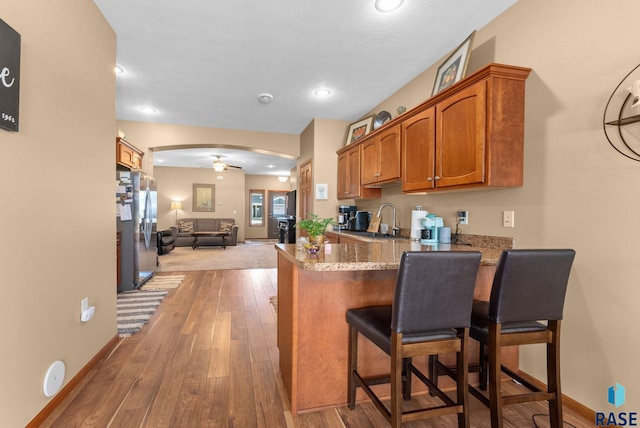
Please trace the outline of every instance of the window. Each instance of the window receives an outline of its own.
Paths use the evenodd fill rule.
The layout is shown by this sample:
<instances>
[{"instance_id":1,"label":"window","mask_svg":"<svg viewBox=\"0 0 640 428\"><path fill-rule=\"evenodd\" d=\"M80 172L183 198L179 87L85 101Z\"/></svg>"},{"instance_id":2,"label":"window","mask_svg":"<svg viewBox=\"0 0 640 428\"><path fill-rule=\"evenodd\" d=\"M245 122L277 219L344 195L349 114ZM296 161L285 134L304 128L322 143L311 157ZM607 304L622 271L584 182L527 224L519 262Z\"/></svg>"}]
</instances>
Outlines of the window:
<instances>
[{"instance_id":1,"label":"window","mask_svg":"<svg viewBox=\"0 0 640 428\"><path fill-rule=\"evenodd\" d=\"M250 190L250 198L249 202L250 208L250 226L256 226L256 227L265 225L264 210L264 206L265 190Z\"/></svg>"}]
</instances>

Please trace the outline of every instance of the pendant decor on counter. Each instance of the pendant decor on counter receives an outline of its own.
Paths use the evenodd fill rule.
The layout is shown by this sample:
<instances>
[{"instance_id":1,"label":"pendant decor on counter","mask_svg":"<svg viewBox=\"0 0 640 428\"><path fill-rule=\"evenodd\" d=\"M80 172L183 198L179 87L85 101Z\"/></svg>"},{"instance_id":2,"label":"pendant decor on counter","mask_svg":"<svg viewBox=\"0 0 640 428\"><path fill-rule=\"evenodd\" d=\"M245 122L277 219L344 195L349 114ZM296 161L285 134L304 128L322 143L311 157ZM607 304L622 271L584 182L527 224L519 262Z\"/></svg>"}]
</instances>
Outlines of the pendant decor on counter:
<instances>
[{"instance_id":1,"label":"pendant decor on counter","mask_svg":"<svg viewBox=\"0 0 640 428\"><path fill-rule=\"evenodd\" d=\"M20 52L21 36L10 26L0 18L0 128L16 132L18 131L19 117L19 98L20 76Z\"/></svg>"},{"instance_id":2,"label":"pendant decor on counter","mask_svg":"<svg viewBox=\"0 0 640 428\"><path fill-rule=\"evenodd\" d=\"M629 159L640 162L640 69L640 64L638 64L621 80L614 90L606 104L603 116L603 129L606 137L610 145L618 152Z\"/></svg>"}]
</instances>

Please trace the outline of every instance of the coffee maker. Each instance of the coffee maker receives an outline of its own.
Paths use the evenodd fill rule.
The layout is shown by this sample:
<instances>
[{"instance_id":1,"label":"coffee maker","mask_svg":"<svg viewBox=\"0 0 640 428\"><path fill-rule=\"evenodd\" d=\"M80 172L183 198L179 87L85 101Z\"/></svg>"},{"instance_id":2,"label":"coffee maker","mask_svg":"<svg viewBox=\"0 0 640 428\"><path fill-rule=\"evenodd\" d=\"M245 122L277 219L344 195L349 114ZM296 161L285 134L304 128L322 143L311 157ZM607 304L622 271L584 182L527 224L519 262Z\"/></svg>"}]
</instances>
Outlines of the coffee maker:
<instances>
[{"instance_id":1,"label":"coffee maker","mask_svg":"<svg viewBox=\"0 0 640 428\"><path fill-rule=\"evenodd\" d=\"M338 220L337 224L338 224L337 228L340 230L348 230L349 228L350 220L355 217L355 214L357 210L357 206L342 205L338 207Z\"/></svg>"}]
</instances>

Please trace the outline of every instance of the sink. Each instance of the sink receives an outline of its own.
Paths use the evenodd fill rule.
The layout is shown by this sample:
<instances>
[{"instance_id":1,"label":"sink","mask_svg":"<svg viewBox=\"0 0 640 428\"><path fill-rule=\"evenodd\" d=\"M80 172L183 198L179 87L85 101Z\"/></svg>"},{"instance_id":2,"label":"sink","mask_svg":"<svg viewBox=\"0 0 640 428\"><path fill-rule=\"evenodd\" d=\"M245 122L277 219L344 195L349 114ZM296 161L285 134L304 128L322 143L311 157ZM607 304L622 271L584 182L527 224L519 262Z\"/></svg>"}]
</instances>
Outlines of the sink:
<instances>
[{"instance_id":1,"label":"sink","mask_svg":"<svg viewBox=\"0 0 640 428\"><path fill-rule=\"evenodd\" d=\"M408 239L410 237L397 235L397 236L388 235L384 235L384 234L365 231L357 232L359 231L342 231L341 234L349 235L358 236L364 237L372 239Z\"/></svg>"}]
</instances>

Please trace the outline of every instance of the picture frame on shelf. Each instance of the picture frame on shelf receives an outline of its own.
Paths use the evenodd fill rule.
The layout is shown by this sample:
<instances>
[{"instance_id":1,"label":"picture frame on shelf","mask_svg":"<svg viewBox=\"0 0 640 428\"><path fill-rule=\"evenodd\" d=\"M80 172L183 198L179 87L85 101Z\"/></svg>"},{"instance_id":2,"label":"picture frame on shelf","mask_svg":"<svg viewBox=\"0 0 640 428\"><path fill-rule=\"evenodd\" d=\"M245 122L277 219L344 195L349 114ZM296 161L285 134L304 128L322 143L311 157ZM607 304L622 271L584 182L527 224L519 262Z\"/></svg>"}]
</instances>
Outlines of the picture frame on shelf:
<instances>
[{"instance_id":1,"label":"picture frame on shelf","mask_svg":"<svg viewBox=\"0 0 640 428\"><path fill-rule=\"evenodd\" d=\"M453 52L438 68L438 69L432 93L433 96L456 83L465 77L466 71L475 34L474 30Z\"/></svg>"},{"instance_id":2,"label":"picture frame on shelf","mask_svg":"<svg viewBox=\"0 0 640 428\"><path fill-rule=\"evenodd\" d=\"M193 183L192 208L192 212L215 212L215 185L211 184L199 184Z\"/></svg>"},{"instance_id":3,"label":"picture frame on shelf","mask_svg":"<svg viewBox=\"0 0 640 428\"><path fill-rule=\"evenodd\" d=\"M346 144L344 145L348 145L357 141L367 135L371 130L373 122L373 116L371 116L351 124L349 127L347 135Z\"/></svg>"}]
</instances>

